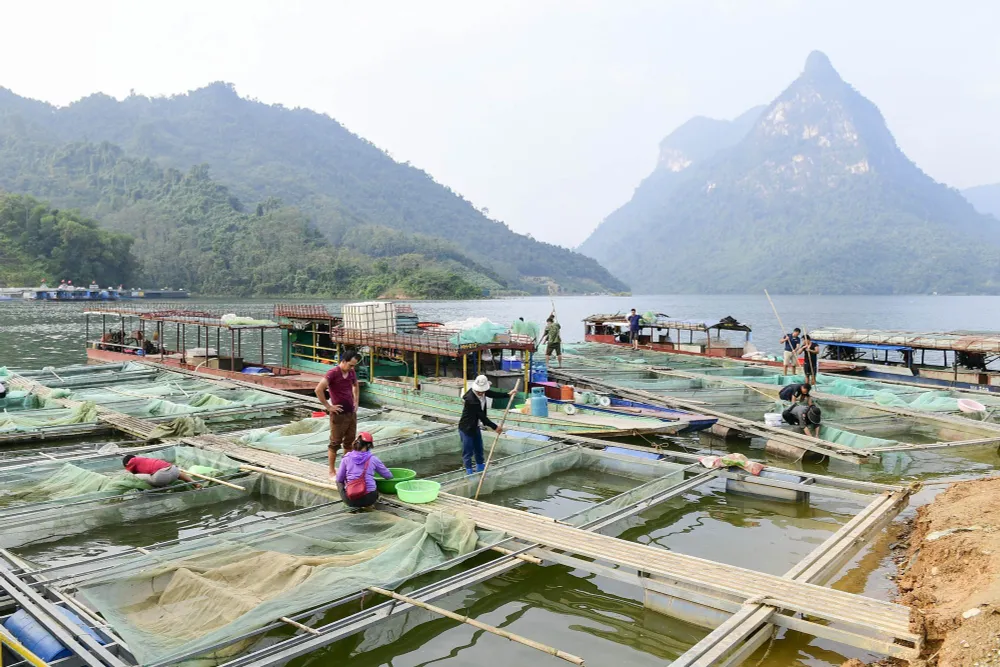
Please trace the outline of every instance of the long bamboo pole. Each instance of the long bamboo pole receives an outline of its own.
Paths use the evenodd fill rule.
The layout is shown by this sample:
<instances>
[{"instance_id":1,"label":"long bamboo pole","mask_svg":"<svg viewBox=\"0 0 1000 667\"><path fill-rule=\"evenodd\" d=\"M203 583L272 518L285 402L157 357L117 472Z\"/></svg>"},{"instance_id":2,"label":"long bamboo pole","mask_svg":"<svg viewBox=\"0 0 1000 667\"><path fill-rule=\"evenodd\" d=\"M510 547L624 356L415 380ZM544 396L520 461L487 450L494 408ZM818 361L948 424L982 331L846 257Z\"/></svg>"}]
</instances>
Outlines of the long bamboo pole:
<instances>
[{"instance_id":1,"label":"long bamboo pole","mask_svg":"<svg viewBox=\"0 0 1000 667\"><path fill-rule=\"evenodd\" d=\"M369 590L384 596L424 609L477 628L559 658L576 665L584 665L584 660L579 657L502 629L489 625L468 617L450 611L392 591L376 587L369 587Z\"/></svg>"},{"instance_id":2,"label":"long bamboo pole","mask_svg":"<svg viewBox=\"0 0 1000 667\"><path fill-rule=\"evenodd\" d=\"M502 418L497 430L496 435L492 444L478 484L474 499L477 500L493 455L495 448L500 436L507 417L514 399L513 396L510 396ZM515 396L520 386L520 378L516 381L513 393Z\"/></svg>"},{"instance_id":3,"label":"long bamboo pole","mask_svg":"<svg viewBox=\"0 0 1000 667\"><path fill-rule=\"evenodd\" d=\"M201 479L214 482L240 491L246 491L245 487L239 486L213 477L192 472L188 470L181 469L181 471L189 476L197 479Z\"/></svg>"},{"instance_id":4,"label":"long bamboo pole","mask_svg":"<svg viewBox=\"0 0 1000 667\"><path fill-rule=\"evenodd\" d=\"M339 491L338 487L334 485L324 483L308 478L281 472L269 469L251 465L241 465L240 469L246 471L251 471L282 478L288 479L328 490Z\"/></svg>"},{"instance_id":5,"label":"long bamboo pole","mask_svg":"<svg viewBox=\"0 0 1000 667\"><path fill-rule=\"evenodd\" d=\"M783 324L774 303L769 294L766 288L764 291L767 298L778 321L782 331L783 335L787 335L788 333ZM797 371L798 368L798 363L797 354L793 350L793 356L794 366Z\"/></svg>"}]
</instances>

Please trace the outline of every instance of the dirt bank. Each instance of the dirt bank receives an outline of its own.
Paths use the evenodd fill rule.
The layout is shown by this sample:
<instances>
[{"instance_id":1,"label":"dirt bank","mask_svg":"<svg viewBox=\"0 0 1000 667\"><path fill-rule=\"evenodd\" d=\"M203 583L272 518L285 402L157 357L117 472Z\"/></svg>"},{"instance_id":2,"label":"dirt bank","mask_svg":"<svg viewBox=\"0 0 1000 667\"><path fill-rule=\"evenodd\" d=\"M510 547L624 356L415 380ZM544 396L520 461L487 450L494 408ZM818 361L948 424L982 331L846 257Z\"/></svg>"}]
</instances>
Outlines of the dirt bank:
<instances>
[{"instance_id":1,"label":"dirt bank","mask_svg":"<svg viewBox=\"0 0 1000 667\"><path fill-rule=\"evenodd\" d=\"M916 609L915 622L925 634L927 665L939 667L972 667L976 665L1000 665L1000 479L988 479L955 484L937 496L934 502L919 509L899 579L900 602Z\"/></svg>"},{"instance_id":2,"label":"dirt bank","mask_svg":"<svg viewBox=\"0 0 1000 667\"><path fill-rule=\"evenodd\" d=\"M914 630L925 634L925 649L921 659L910 663L911 667L973 667L1000 666L1000 479L985 479L952 485L930 504L920 508L908 537L902 537L900 541L909 540L904 554L896 559L899 565L900 602L914 608ZM859 661L851 660L842 667L865 667ZM877 664L907 664L891 661Z\"/></svg>"}]
</instances>

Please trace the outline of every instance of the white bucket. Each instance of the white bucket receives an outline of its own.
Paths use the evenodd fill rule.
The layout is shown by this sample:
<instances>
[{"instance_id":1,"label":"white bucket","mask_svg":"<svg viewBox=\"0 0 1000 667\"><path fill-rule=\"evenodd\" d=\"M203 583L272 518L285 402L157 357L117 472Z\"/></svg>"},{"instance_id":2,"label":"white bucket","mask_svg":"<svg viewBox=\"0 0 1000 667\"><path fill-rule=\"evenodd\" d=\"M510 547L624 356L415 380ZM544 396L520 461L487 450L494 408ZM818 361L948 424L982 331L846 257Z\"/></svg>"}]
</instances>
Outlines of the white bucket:
<instances>
[{"instance_id":1,"label":"white bucket","mask_svg":"<svg viewBox=\"0 0 1000 667\"><path fill-rule=\"evenodd\" d=\"M984 412L987 408L982 404L970 399L959 399L957 402L959 409L963 412L967 413Z\"/></svg>"},{"instance_id":2,"label":"white bucket","mask_svg":"<svg viewBox=\"0 0 1000 667\"><path fill-rule=\"evenodd\" d=\"M781 426L783 422L782 413L766 413L764 416L764 421L765 425L774 427Z\"/></svg>"}]
</instances>

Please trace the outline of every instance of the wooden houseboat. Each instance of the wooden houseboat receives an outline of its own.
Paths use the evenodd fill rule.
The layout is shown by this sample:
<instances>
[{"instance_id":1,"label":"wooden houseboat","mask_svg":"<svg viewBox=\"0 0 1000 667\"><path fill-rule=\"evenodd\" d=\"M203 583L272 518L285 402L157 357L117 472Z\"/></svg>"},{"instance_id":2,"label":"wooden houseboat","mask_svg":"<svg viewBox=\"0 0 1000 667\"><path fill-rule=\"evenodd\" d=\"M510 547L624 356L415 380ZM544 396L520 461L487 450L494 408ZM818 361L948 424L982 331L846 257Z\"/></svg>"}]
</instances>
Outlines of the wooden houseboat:
<instances>
[{"instance_id":1,"label":"wooden houseboat","mask_svg":"<svg viewBox=\"0 0 1000 667\"><path fill-rule=\"evenodd\" d=\"M1000 391L1000 370L996 363L1000 358L1000 332L978 331L920 332L842 328L820 328L810 332L813 339L824 348L823 355L825 359L851 362L859 367L857 374L863 377L912 382L923 384L994 391Z\"/></svg>"},{"instance_id":2,"label":"wooden houseboat","mask_svg":"<svg viewBox=\"0 0 1000 667\"><path fill-rule=\"evenodd\" d=\"M323 372L316 373L265 362L265 345L268 334L282 340L287 334L285 329L273 321L231 317L207 311L168 307L157 308L118 303L94 305L85 311L85 332L88 360L96 362L140 361L174 370L187 370L218 378L234 379L280 390L310 393L323 376ZM244 335L253 339L248 345L244 345ZM100 320L100 334L96 327L96 318Z\"/></svg>"}]
</instances>

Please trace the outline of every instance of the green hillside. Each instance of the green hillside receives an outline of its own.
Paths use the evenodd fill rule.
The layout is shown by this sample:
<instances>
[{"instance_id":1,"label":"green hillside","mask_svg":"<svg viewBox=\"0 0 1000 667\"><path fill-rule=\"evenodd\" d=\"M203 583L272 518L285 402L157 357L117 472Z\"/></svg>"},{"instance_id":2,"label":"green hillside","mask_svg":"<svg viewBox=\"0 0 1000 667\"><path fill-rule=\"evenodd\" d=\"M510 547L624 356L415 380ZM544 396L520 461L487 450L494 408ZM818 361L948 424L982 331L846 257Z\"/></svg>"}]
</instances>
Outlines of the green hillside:
<instances>
[{"instance_id":1,"label":"green hillside","mask_svg":"<svg viewBox=\"0 0 1000 667\"><path fill-rule=\"evenodd\" d=\"M132 239L126 235L102 230L96 221L84 217L73 211L56 210L30 197L7 194L0 191L0 286L39 285L43 280L55 285L59 280L77 278L77 284L94 281L104 286L128 283L135 275L135 259L131 251Z\"/></svg>"},{"instance_id":2,"label":"green hillside","mask_svg":"<svg viewBox=\"0 0 1000 667\"><path fill-rule=\"evenodd\" d=\"M23 98L0 88L0 119L6 117L6 136L52 146L81 141L113 143L130 155L154 160L157 165L187 171L192 165L209 164L213 175L241 201L254 202L274 197L300 209L329 242L356 248L370 244L361 228L382 228L414 236L405 241L422 255L430 238L448 241L450 257L441 260L452 267L456 261L477 283L500 291L521 290L543 294L552 286L566 292L626 291L627 287L589 257L512 232L501 222L490 220L467 201L419 169L393 161L387 154L326 116L302 109L289 109L240 98L229 84L217 83L189 93L160 99L132 96L120 102L103 95L93 95L62 109Z\"/></svg>"},{"instance_id":3,"label":"green hillside","mask_svg":"<svg viewBox=\"0 0 1000 667\"><path fill-rule=\"evenodd\" d=\"M437 261L432 254L447 255L447 244L436 247L400 239L392 261L370 257L350 245L336 247L314 229L306 215L272 198L247 209L228 189L211 178L206 166L193 167L186 172L158 167L152 160L131 158L113 144L72 143L52 150L32 139L8 137L0 143L0 187L35 194L59 205L83 210L99 218L106 227L130 235L135 267L114 281L159 287L182 287L200 293L244 296L283 295L326 295L376 297L388 292L415 298L466 298L482 296L485 277L459 264ZM40 267L30 263L3 279L10 284L18 276L37 273ZM64 277L90 281L91 274L64 265ZM113 255L102 258L110 267L122 264L122 259ZM462 275L476 275L480 284ZM374 231L367 240L378 238Z\"/></svg>"}]
</instances>

